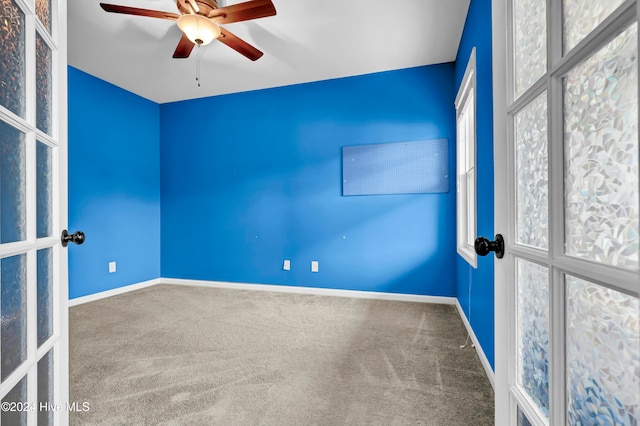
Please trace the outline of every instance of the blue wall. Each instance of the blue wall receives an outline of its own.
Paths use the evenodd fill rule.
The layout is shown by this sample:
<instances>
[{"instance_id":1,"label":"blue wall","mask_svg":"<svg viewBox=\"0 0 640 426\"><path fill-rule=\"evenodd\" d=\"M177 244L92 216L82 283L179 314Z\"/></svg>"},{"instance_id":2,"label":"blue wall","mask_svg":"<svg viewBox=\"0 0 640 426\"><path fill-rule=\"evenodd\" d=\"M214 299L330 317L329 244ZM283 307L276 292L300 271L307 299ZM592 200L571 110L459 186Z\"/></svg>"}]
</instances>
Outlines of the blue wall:
<instances>
[{"instance_id":1,"label":"blue wall","mask_svg":"<svg viewBox=\"0 0 640 426\"><path fill-rule=\"evenodd\" d=\"M455 166L454 64L444 64L160 105L162 220L162 277L183 278L450 296L455 296L455 181L450 180L450 193L348 197L341 197L341 146L441 138L448 138L452 176ZM310 272L310 261L319 260L320 273ZM283 259L291 259L292 271L282 271Z\"/></svg>"},{"instance_id":2,"label":"blue wall","mask_svg":"<svg viewBox=\"0 0 640 426\"><path fill-rule=\"evenodd\" d=\"M453 102L472 48L476 46L478 97L478 235L493 236L493 198L491 32L490 0L472 0L456 63L430 66L161 105L161 106L69 67L69 229L82 229L88 234L85 246L70 249L70 299L158 277L168 277L321 287L434 295L457 296L492 366L494 357L493 282L493 257L480 258L477 271L455 254L455 118ZM341 146L378 143L438 138L449 138L450 193L351 197L341 197ZM320 273L310 272L310 260L320 261ZM109 275L107 263L116 260L119 271ZM292 271L282 271L282 260L292 260Z\"/></svg>"},{"instance_id":3,"label":"blue wall","mask_svg":"<svg viewBox=\"0 0 640 426\"><path fill-rule=\"evenodd\" d=\"M160 277L160 197L159 106L154 103L73 68L69 66L69 230L82 230L87 234L84 246L69 248L69 298L74 298ZM117 273L108 274L108 261L117 261Z\"/></svg>"},{"instance_id":4,"label":"blue wall","mask_svg":"<svg viewBox=\"0 0 640 426\"><path fill-rule=\"evenodd\" d=\"M493 143L492 58L491 33L492 35L491 0L472 0L470 6L455 66L455 84L457 92L464 74L472 48L476 47L477 120L476 124L477 162L477 234L493 239L494 234ZM461 256L457 256L457 269L456 294L490 363L494 367L494 256L478 257L478 269L473 269ZM471 296L469 301L470 288Z\"/></svg>"}]
</instances>

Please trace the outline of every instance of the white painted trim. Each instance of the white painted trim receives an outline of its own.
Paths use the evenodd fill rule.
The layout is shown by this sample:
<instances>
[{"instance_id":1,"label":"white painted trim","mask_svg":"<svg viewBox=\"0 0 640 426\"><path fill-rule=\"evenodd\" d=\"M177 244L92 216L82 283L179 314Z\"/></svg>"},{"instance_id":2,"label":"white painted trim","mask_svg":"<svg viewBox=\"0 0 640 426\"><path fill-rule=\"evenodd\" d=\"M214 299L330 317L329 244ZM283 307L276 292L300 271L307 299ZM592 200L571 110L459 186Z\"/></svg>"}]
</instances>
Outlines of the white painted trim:
<instances>
[{"instance_id":1,"label":"white painted trim","mask_svg":"<svg viewBox=\"0 0 640 426\"><path fill-rule=\"evenodd\" d=\"M70 307L106 298L125 293L141 289L162 283L160 278L149 280L109 290L68 300L68 307Z\"/></svg>"},{"instance_id":2,"label":"white painted trim","mask_svg":"<svg viewBox=\"0 0 640 426\"><path fill-rule=\"evenodd\" d=\"M457 299L455 297L437 296L431 296L408 294L377 292L333 289L326 288L304 287L281 285L276 285L244 283L213 281L182 279L168 278L160 278L160 283L166 284L207 287L214 288L221 288L241 290L266 291L285 293L308 294L312 295L327 296L346 297L368 299L387 300L411 302L430 303L454 305Z\"/></svg>"},{"instance_id":3,"label":"white painted trim","mask_svg":"<svg viewBox=\"0 0 640 426\"><path fill-rule=\"evenodd\" d=\"M57 47L52 53L52 69L56 75L52 88L52 106L52 116L51 129L53 137L40 137L40 142L46 142L51 149L52 175L52 237L56 240L53 249L53 261L58 274L54 278L54 305L53 312L58 324L54 324L54 330L59 336L53 347L53 373L54 377L53 402L65 405L69 400L69 324L67 303L68 297L68 250L62 247L59 237L63 229L68 229L68 112L67 55L67 0L52 0L51 4L53 12L51 18L54 39ZM69 411L59 410L53 413L53 424L65 425L69 424Z\"/></svg>"},{"instance_id":4,"label":"white painted trim","mask_svg":"<svg viewBox=\"0 0 640 426\"><path fill-rule=\"evenodd\" d=\"M477 143L477 125L476 48L473 47L455 100L456 116L456 223L457 253L473 267L477 269L477 255L474 249L473 242L477 235L477 157L476 153ZM473 202L468 203L471 193L473 197ZM469 207L473 208L473 213L469 215ZM467 157L473 157L470 162ZM473 236L470 242L468 236ZM468 185L470 177L472 182Z\"/></svg>"},{"instance_id":5,"label":"white painted trim","mask_svg":"<svg viewBox=\"0 0 640 426\"><path fill-rule=\"evenodd\" d=\"M476 47L474 46L470 54L462 81L459 88L459 89L454 103L456 110L460 110L464 100L469 94L469 88L476 94Z\"/></svg>"},{"instance_id":6,"label":"white painted trim","mask_svg":"<svg viewBox=\"0 0 640 426\"><path fill-rule=\"evenodd\" d=\"M495 392L495 375L493 370L488 359L485 354L480 343L475 334L468 320L458 299L456 297L455 301L455 305L468 333L478 355L482 365L489 380Z\"/></svg>"},{"instance_id":7,"label":"white painted trim","mask_svg":"<svg viewBox=\"0 0 640 426\"><path fill-rule=\"evenodd\" d=\"M505 258L501 259L494 258L494 361L495 368L494 377L494 393L495 401L494 426L509 426L514 424L510 415L509 374L511 370L512 354L509 334L513 328L510 316L510 307L513 303L510 297L510 265L513 261L510 251L512 231L510 229L509 212L507 212L509 187L508 182L509 172L508 168L511 163L508 159L507 148L508 123L507 116L507 99L510 95L514 86L511 71L508 67L510 63L507 57L511 53L512 41L508 36L511 22L508 18L512 12L512 5L510 1L492 0L491 10L492 14L492 61L493 103L493 147L494 165L499 165L503 167L494 167L494 232L503 234L505 238L506 250Z\"/></svg>"}]
</instances>

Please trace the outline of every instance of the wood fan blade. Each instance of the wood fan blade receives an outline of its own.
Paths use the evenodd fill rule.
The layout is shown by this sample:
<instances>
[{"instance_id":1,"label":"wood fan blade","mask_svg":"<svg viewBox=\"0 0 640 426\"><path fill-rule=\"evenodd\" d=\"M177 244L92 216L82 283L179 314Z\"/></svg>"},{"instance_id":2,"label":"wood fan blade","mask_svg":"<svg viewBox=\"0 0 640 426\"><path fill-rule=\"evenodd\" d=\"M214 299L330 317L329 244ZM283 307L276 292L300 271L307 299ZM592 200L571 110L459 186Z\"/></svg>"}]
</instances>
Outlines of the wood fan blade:
<instances>
[{"instance_id":1,"label":"wood fan blade","mask_svg":"<svg viewBox=\"0 0 640 426\"><path fill-rule=\"evenodd\" d=\"M195 44L190 41L184 33L183 33L181 38L173 55L173 58L188 58L195 45Z\"/></svg>"},{"instance_id":2,"label":"wood fan blade","mask_svg":"<svg viewBox=\"0 0 640 426\"><path fill-rule=\"evenodd\" d=\"M248 43L231 33L227 30L221 27L221 34L218 40L240 53L248 58L253 61L258 59L263 56L263 52L262 52Z\"/></svg>"},{"instance_id":3,"label":"wood fan blade","mask_svg":"<svg viewBox=\"0 0 640 426\"><path fill-rule=\"evenodd\" d=\"M228 6L216 9L210 13L211 17L218 16L223 16L223 19L216 23L225 24L249 20L276 15L276 10L271 0L254 0L246 2Z\"/></svg>"},{"instance_id":4,"label":"wood fan blade","mask_svg":"<svg viewBox=\"0 0 640 426\"><path fill-rule=\"evenodd\" d=\"M105 11L113 13L118 13L132 15L149 17L172 20L177 20L180 15L173 13L154 10L143 9L139 8L124 6L110 4L100 3L100 5Z\"/></svg>"}]
</instances>

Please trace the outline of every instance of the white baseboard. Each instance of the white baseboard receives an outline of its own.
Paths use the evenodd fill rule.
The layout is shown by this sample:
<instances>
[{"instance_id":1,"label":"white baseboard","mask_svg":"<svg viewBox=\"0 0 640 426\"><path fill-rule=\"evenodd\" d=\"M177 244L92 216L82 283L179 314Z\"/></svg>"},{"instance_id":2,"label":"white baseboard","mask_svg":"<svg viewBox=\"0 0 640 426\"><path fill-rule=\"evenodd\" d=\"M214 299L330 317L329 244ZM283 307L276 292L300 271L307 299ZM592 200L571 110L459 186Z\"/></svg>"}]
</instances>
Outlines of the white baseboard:
<instances>
[{"instance_id":1,"label":"white baseboard","mask_svg":"<svg viewBox=\"0 0 640 426\"><path fill-rule=\"evenodd\" d=\"M167 278L160 278L161 284L168 284L232 289L241 290L266 291L274 292L303 294L357 298L400 301L412 302L446 304L453 305L458 301L455 297L437 296L431 296L408 294L376 292L364 291L346 290L323 288L260 284L242 283L183 279Z\"/></svg>"},{"instance_id":2,"label":"white baseboard","mask_svg":"<svg viewBox=\"0 0 640 426\"><path fill-rule=\"evenodd\" d=\"M473 343L482 365L489 380L495 392L495 374L491 366L489 361L484 352L462 308L458 299L456 297L455 304L460 315L466 328Z\"/></svg>"},{"instance_id":3,"label":"white baseboard","mask_svg":"<svg viewBox=\"0 0 640 426\"><path fill-rule=\"evenodd\" d=\"M80 297L68 300L68 305L69 307L94 301L109 297L144 288L154 285L159 284L162 282L160 278L150 280L109 290Z\"/></svg>"}]
</instances>

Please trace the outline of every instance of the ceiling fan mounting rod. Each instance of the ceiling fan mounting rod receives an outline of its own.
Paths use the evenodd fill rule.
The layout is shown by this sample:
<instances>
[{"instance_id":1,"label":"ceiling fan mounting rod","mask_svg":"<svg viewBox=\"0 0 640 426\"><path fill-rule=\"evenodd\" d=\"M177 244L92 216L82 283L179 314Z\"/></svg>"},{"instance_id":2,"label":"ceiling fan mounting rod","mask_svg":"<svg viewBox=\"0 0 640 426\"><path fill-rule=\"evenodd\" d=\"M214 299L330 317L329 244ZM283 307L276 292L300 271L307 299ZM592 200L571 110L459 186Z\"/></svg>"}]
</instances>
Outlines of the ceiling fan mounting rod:
<instances>
[{"instance_id":1,"label":"ceiling fan mounting rod","mask_svg":"<svg viewBox=\"0 0 640 426\"><path fill-rule=\"evenodd\" d=\"M200 10L198 4L197 6L197 2L194 0L187 0L192 9L194 13L199 13Z\"/></svg>"},{"instance_id":2,"label":"ceiling fan mounting rod","mask_svg":"<svg viewBox=\"0 0 640 426\"><path fill-rule=\"evenodd\" d=\"M218 4L216 0L177 0L176 3L177 7L181 14L189 14L193 13L209 17L215 10L219 8ZM196 4L196 8L193 7L192 4Z\"/></svg>"}]
</instances>

